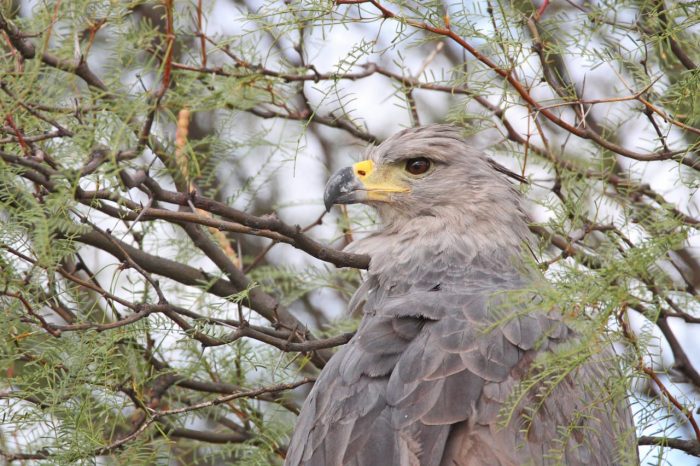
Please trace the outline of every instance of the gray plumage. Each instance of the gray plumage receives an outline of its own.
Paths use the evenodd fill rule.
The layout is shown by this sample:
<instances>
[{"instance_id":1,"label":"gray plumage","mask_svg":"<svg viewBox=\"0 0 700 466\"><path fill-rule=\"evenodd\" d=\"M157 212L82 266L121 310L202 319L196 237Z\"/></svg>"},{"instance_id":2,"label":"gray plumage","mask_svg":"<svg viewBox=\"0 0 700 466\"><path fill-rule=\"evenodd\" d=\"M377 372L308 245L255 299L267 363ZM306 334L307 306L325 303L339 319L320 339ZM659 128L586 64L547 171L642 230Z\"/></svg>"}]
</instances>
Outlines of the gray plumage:
<instances>
[{"instance_id":1,"label":"gray plumage","mask_svg":"<svg viewBox=\"0 0 700 466\"><path fill-rule=\"evenodd\" d=\"M355 337L331 358L305 402L287 453L286 466L376 465L470 466L475 465L608 465L638 462L633 422L626 400L612 388L616 368L601 356L565 374L555 383L538 383L523 389L518 382L535 379L537 359L577 337L554 311L530 311L538 296L516 290L535 289L541 279L523 260L530 236L517 191L503 173L508 172L465 144L457 129L443 124L401 131L367 153L380 178L407 189L382 195L381 201L368 199L369 186L350 180L347 172L328 183L327 202L366 202L377 208L383 227L371 236L351 244L349 251L370 254L371 262L367 277L350 302L350 310L364 314ZM404 173L407 161L425 157L430 163L430 171L417 176ZM503 413L511 410L510 422Z\"/></svg>"}]
</instances>

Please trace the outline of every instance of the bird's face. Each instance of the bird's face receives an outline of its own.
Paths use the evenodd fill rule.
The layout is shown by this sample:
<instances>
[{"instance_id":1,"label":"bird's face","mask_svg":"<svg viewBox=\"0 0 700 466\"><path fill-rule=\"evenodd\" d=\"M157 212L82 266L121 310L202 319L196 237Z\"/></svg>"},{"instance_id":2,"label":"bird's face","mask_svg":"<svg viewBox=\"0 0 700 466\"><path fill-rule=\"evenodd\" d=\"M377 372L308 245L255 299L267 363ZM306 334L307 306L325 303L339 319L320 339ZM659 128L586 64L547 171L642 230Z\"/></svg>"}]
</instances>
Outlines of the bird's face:
<instances>
[{"instance_id":1,"label":"bird's face","mask_svg":"<svg viewBox=\"0 0 700 466\"><path fill-rule=\"evenodd\" d=\"M511 184L495 169L495 165L483 154L469 147L455 127L446 125L433 125L405 130L389 138L381 144L368 150L366 159L340 170L331 176L326 186L324 200L327 210L334 204L364 203L376 206L385 220L402 218L407 220L420 216L444 217L469 216L481 214L488 215L490 210L499 208L506 204L517 204L512 195L513 191Z\"/></svg>"},{"instance_id":2,"label":"bird's face","mask_svg":"<svg viewBox=\"0 0 700 466\"><path fill-rule=\"evenodd\" d=\"M336 172L328 181L324 195L325 206L328 210L333 204L374 203L380 203L393 204L402 199L410 198L420 184L420 180L430 175L435 169L435 162L425 157L421 156L392 161L366 159Z\"/></svg>"}]
</instances>

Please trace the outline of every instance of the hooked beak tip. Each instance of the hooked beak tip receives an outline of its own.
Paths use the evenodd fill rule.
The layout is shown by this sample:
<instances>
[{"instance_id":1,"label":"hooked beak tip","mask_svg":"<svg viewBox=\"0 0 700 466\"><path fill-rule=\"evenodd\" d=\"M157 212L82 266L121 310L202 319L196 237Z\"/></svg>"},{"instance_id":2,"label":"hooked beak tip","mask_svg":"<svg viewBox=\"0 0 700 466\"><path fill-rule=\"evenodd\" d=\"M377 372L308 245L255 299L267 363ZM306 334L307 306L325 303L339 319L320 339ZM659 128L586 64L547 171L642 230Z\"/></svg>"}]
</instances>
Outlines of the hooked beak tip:
<instances>
[{"instance_id":1,"label":"hooked beak tip","mask_svg":"<svg viewBox=\"0 0 700 466\"><path fill-rule=\"evenodd\" d=\"M331 176L326 185L324 193L324 205L328 213L334 204L345 204L357 202L354 195L358 190L362 189L362 185L356 177L352 167L347 167L338 171Z\"/></svg>"}]
</instances>

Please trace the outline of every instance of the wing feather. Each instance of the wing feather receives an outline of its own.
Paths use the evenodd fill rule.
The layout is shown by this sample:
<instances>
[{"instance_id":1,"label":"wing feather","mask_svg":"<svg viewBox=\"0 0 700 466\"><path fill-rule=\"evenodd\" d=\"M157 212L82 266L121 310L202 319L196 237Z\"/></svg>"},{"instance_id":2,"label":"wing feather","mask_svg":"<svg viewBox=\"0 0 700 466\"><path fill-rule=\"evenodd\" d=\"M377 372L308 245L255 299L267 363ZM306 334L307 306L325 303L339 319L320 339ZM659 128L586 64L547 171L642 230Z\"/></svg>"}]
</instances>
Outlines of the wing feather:
<instances>
[{"instance_id":1,"label":"wing feather","mask_svg":"<svg viewBox=\"0 0 700 466\"><path fill-rule=\"evenodd\" d=\"M585 408L585 399L571 402L571 394L577 394L574 379L564 381L558 389L564 394L556 400L545 399L540 416L551 416L549 423L534 425L528 435L526 448L518 450L513 439L523 437L518 424L504 430L497 421L500 410L512 394L519 380L525 376L539 353L549 351L558 341L571 335L572 331L555 316L542 313L527 313L501 296L493 298L495 291L522 289L525 283L520 271L477 256L470 264L457 260L410 280L406 277L393 277L384 283L372 276L358 291L362 296L352 298L351 308L362 308L364 315L355 337L332 357L305 401L289 450L285 464L292 466L381 465L451 465L522 464L523 458L544 457L558 426L566 426L574 412ZM584 448L580 444L563 446L565 459L581 465L596 449L596 440ZM510 450L493 449L497 440L509 445ZM493 324L505 315L506 319L498 325Z\"/></svg>"}]
</instances>

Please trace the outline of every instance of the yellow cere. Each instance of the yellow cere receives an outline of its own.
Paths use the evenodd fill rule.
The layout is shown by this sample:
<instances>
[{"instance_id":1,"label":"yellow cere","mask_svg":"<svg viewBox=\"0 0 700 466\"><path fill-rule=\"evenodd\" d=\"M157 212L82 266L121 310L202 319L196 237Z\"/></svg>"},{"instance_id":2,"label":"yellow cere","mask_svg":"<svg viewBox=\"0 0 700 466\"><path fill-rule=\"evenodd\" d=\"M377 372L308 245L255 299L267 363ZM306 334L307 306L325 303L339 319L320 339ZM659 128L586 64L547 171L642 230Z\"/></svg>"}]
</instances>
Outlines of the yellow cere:
<instances>
[{"instance_id":1,"label":"yellow cere","mask_svg":"<svg viewBox=\"0 0 700 466\"><path fill-rule=\"evenodd\" d=\"M372 173L374 169L374 165L373 161L369 160L363 160L353 165L353 170L355 174L359 180L364 180Z\"/></svg>"},{"instance_id":2,"label":"yellow cere","mask_svg":"<svg viewBox=\"0 0 700 466\"><path fill-rule=\"evenodd\" d=\"M381 167L375 170L375 163L371 160L363 160L353 165L353 172L366 191L368 200L381 201L387 202L391 200L391 193L409 192L409 189L400 177L400 171L391 166L385 167Z\"/></svg>"}]
</instances>

